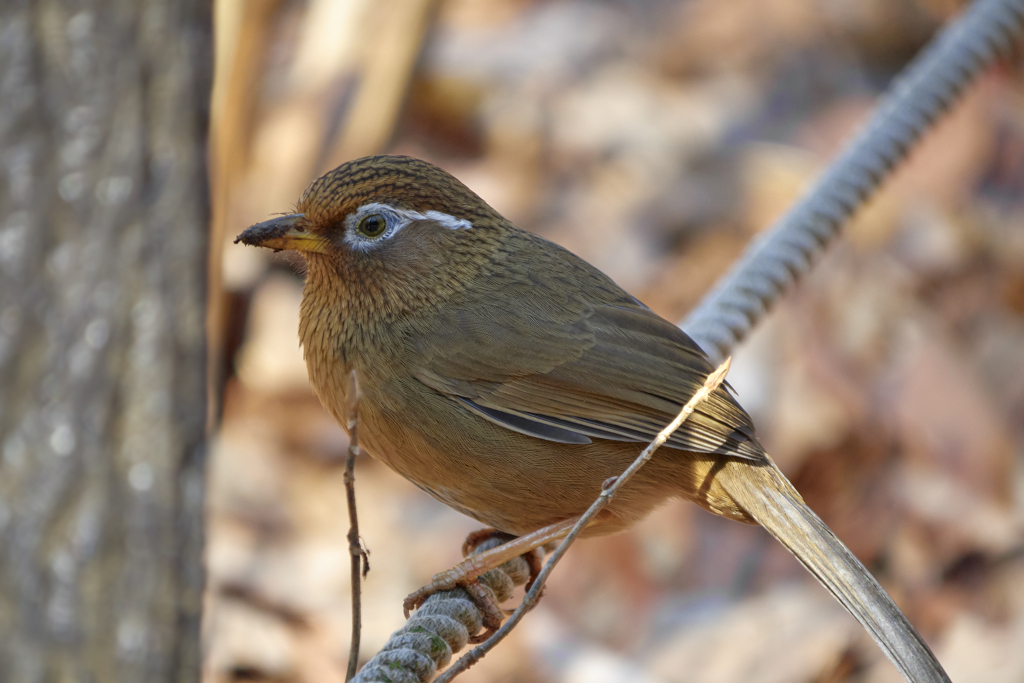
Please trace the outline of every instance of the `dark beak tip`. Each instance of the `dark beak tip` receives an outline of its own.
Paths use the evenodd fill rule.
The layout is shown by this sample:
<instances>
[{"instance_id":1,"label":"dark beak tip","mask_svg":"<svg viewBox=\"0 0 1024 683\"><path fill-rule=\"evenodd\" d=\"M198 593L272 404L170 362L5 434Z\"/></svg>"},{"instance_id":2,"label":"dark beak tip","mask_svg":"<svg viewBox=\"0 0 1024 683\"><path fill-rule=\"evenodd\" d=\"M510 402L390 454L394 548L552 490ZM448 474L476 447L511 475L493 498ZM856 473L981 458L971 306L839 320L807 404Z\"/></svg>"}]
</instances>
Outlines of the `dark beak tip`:
<instances>
[{"instance_id":1,"label":"dark beak tip","mask_svg":"<svg viewBox=\"0 0 1024 683\"><path fill-rule=\"evenodd\" d=\"M257 236L253 234L252 228L250 228L238 235L234 240L234 244L241 244L249 246L259 246L260 241Z\"/></svg>"},{"instance_id":2,"label":"dark beak tip","mask_svg":"<svg viewBox=\"0 0 1024 683\"><path fill-rule=\"evenodd\" d=\"M255 224L249 227L236 237L235 243L241 243L250 246L261 246L264 241L277 237L281 237L285 233L292 227L291 223L278 219L271 219L271 220Z\"/></svg>"},{"instance_id":3,"label":"dark beak tip","mask_svg":"<svg viewBox=\"0 0 1024 683\"><path fill-rule=\"evenodd\" d=\"M266 242L273 239L284 237L290 232L305 232L305 227L302 223L303 214L290 214L292 215L279 216L250 226L235 238L234 243L259 247L266 246Z\"/></svg>"}]
</instances>

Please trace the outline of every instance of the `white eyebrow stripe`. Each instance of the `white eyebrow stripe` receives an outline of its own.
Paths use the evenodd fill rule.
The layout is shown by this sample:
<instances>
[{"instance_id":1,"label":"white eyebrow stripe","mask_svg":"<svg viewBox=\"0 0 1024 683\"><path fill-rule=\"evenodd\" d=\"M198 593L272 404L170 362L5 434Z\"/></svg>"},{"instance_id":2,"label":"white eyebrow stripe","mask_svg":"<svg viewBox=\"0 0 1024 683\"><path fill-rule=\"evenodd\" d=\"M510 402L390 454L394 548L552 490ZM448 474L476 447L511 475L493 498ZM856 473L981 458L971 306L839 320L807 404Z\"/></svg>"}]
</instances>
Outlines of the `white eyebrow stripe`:
<instances>
[{"instance_id":1,"label":"white eyebrow stripe","mask_svg":"<svg viewBox=\"0 0 1024 683\"><path fill-rule=\"evenodd\" d=\"M384 203L373 202L362 205L345 219L346 227L345 241L355 248L361 250L371 249L376 245L392 238L407 225L414 221L430 220L451 230L467 230L473 227L472 222L466 219L457 218L451 215L439 211L429 210L423 213L413 210L397 208ZM388 231L382 236L375 239L363 238L354 233L354 228L362 218L372 214L381 214L388 223Z\"/></svg>"},{"instance_id":2,"label":"white eyebrow stripe","mask_svg":"<svg viewBox=\"0 0 1024 683\"><path fill-rule=\"evenodd\" d=\"M374 202L360 206L355 213L354 217L356 221L369 214L376 213L389 213L407 219L398 225L394 231L396 233L410 222L420 220L431 220L453 230L469 229L474 226L469 220L457 218L451 215L435 210L429 210L423 213L412 210L399 208L383 203Z\"/></svg>"},{"instance_id":3,"label":"white eyebrow stripe","mask_svg":"<svg viewBox=\"0 0 1024 683\"><path fill-rule=\"evenodd\" d=\"M411 210L400 209L384 205L377 205L385 207L397 214L408 219L408 222L402 225L402 227L415 220L431 220L451 230L470 229L474 226L469 220L457 218L442 212L434 210L429 210L424 213Z\"/></svg>"},{"instance_id":4,"label":"white eyebrow stripe","mask_svg":"<svg viewBox=\"0 0 1024 683\"><path fill-rule=\"evenodd\" d=\"M471 229L473 226L472 222L467 219L457 218L445 213L433 210L429 210L424 214L426 218L434 221L452 230Z\"/></svg>"}]
</instances>

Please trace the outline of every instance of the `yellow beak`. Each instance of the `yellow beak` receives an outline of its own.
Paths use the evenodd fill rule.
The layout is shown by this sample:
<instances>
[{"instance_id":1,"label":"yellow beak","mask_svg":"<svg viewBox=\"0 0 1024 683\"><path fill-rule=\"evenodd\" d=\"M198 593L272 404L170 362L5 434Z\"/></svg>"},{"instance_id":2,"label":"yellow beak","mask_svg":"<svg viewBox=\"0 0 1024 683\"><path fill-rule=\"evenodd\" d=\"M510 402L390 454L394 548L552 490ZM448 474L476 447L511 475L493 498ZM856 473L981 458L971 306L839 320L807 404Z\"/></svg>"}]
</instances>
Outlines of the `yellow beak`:
<instances>
[{"instance_id":1,"label":"yellow beak","mask_svg":"<svg viewBox=\"0 0 1024 683\"><path fill-rule=\"evenodd\" d=\"M320 236L310 233L306 227L304 213L281 216L253 225L244 231L235 240L235 244L240 242L246 245L270 248L276 251L285 250L292 250L308 252L324 253L327 249L326 241Z\"/></svg>"}]
</instances>

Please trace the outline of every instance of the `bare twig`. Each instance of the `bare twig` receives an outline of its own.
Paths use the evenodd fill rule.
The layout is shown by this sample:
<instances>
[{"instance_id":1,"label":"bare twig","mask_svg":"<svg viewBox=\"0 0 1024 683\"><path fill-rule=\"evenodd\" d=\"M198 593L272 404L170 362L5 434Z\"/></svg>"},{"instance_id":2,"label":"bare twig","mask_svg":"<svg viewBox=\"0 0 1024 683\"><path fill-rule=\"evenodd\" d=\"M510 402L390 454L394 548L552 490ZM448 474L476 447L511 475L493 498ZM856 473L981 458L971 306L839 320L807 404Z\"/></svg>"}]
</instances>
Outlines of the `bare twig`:
<instances>
[{"instance_id":1,"label":"bare twig","mask_svg":"<svg viewBox=\"0 0 1024 683\"><path fill-rule=\"evenodd\" d=\"M359 451L358 432L358 414L361 392L355 369L351 373L348 393L349 403L347 425L350 438L348 447L344 477L350 526L348 534L349 549L351 557L352 629L350 650L345 681L351 680L355 676L358 666L361 630L361 580L369 570L368 558L363 550L359 533L354 483L354 471L355 459Z\"/></svg>"},{"instance_id":2,"label":"bare twig","mask_svg":"<svg viewBox=\"0 0 1024 683\"><path fill-rule=\"evenodd\" d=\"M726 358L717 369L708 376L704 384L687 403L673 421L661 431L620 476L606 482L601 493L588 510L581 516L556 549L515 611L493 636L464 655L438 678L434 683L448 683L478 661L508 635L511 631L536 604L548 576L573 542L594 517L607 505L620 489L653 455L672 435L702 402L708 399L724 380L730 366L731 358Z\"/></svg>"}]
</instances>

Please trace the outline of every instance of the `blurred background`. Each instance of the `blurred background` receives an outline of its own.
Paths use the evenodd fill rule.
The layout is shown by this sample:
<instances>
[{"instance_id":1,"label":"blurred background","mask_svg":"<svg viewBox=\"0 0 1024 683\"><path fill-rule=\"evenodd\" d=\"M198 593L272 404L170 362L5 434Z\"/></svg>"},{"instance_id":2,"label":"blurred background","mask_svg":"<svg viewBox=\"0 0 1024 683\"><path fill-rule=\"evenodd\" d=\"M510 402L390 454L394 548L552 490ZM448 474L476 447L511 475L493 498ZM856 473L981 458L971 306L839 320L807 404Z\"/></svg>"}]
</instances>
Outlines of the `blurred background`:
<instances>
[{"instance_id":1,"label":"blurred background","mask_svg":"<svg viewBox=\"0 0 1024 683\"><path fill-rule=\"evenodd\" d=\"M343 481L346 437L311 394L296 334L302 278L287 258L230 243L246 226L291 209L309 180L349 158L384 152L415 155L446 168L520 226L544 235L591 261L667 319L681 320L757 232L770 224L827 165L896 74L962 3L940 0L217 0L212 172L214 212L213 268L224 280L209 313L222 423L213 452L209 502L205 681L341 682L349 643L349 562ZM877 576L933 647L954 681L1024 681L1024 478L1024 83L1019 59L985 76L811 274L736 353L730 378L772 455L812 506ZM900 680L858 624L767 534L676 501L627 534L576 544L554 575L541 605L462 681L832 682ZM363 660L371 656L402 623L401 598L459 559L463 537L477 526L364 455L355 470L361 527L372 567L364 587Z\"/></svg>"}]
</instances>

